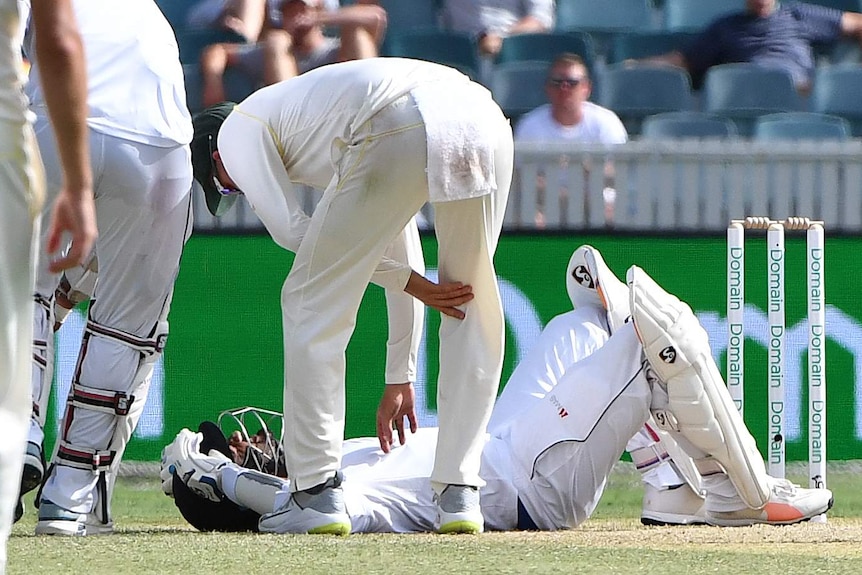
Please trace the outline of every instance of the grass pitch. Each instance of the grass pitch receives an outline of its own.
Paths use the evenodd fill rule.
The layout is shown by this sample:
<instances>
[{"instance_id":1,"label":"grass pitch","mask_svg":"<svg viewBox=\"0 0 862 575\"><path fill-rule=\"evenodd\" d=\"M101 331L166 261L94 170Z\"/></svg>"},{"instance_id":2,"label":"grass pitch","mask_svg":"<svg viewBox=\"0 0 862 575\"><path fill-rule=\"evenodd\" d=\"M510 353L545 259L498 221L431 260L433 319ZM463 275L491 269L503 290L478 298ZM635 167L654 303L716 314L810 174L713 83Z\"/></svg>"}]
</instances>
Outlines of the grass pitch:
<instances>
[{"instance_id":1,"label":"grass pitch","mask_svg":"<svg viewBox=\"0 0 862 575\"><path fill-rule=\"evenodd\" d=\"M329 573L336 575L481 573L506 574L545 573L624 574L651 573L697 575L704 573L754 574L862 574L862 465L855 463L830 466L829 480L836 502L827 523L777 527L719 528L702 526L681 528L643 527L639 522L641 489L638 475L625 463L614 473L595 516L577 530L553 533L487 533L480 536L400 535L352 535L348 537L197 533L181 519L171 500L163 495L155 478L119 480L114 503L117 533L111 536L82 538L37 537L32 534L35 520L32 508L14 530L8 546L8 575L226 574ZM802 467L787 466L792 479L800 483Z\"/></svg>"}]
</instances>

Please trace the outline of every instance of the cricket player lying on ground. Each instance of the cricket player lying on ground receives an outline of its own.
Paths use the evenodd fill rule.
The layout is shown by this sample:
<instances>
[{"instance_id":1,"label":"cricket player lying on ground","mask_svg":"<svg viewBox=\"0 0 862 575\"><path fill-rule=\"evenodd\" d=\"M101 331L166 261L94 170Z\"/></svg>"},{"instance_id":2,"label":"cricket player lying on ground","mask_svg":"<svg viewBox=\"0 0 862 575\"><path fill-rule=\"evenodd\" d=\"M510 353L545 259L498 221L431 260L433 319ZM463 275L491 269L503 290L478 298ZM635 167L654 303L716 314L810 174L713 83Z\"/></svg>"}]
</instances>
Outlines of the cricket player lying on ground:
<instances>
[{"instance_id":1,"label":"cricket player lying on ground","mask_svg":"<svg viewBox=\"0 0 862 575\"><path fill-rule=\"evenodd\" d=\"M495 418L483 452L481 508L489 530L552 530L578 527L595 510L610 472L631 438L642 429L651 416L669 437L691 458L706 495L701 522L725 526L799 523L826 512L834 503L830 490L802 488L767 474L763 459L732 402L711 353L706 333L689 307L660 288L644 271L634 265L627 272L628 290L608 271L596 250L586 247L577 249L569 267L582 265L592 280L569 288L585 291L574 299L588 301L589 290L601 304L581 307L583 335L609 322L616 327L606 342L593 343L594 350L573 362L544 395L525 402L504 419ZM199 529L283 531L280 509L290 493L289 480L238 465L233 454L217 427L204 425L205 434L183 430L163 452L162 463L163 490L175 499L185 517ZM345 503L355 532L418 532L435 530L436 507L428 487L437 429L423 429L389 454L382 454L377 437L346 440L342 467ZM527 396L529 387L511 392ZM500 405L509 404L505 390ZM630 314L633 321L618 321Z\"/></svg>"}]
</instances>

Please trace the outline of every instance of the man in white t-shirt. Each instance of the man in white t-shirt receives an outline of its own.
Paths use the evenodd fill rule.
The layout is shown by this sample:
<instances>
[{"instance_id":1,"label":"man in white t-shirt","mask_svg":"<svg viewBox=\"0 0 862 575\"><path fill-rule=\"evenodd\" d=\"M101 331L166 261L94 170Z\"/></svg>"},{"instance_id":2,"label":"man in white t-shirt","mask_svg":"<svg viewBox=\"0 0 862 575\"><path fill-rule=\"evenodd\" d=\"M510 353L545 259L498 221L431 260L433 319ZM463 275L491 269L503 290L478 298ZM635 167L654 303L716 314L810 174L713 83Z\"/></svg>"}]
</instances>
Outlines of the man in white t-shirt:
<instances>
[{"instance_id":1,"label":"man in white t-shirt","mask_svg":"<svg viewBox=\"0 0 862 575\"><path fill-rule=\"evenodd\" d=\"M619 144L627 142L627 133L621 121L614 112L588 101L592 87L587 66L579 56L573 54L565 53L558 56L551 64L545 85L545 90L549 103L541 106L524 115L516 125L514 135L515 141L566 141L583 143Z\"/></svg>"},{"instance_id":2,"label":"man in white t-shirt","mask_svg":"<svg viewBox=\"0 0 862 575\"><path fill-rule=\"evenodd\" d=\"M32 384L33 412L24 467L22 492L41 486L36 534L89 535L112 532L110 501L118 463L143 411L154 365L162 353L168 334L167 316L184 243L191 230L191 118L185 103L184 80L174 32L152 0L73 0L73 6L85 48L87 72L87 119L99 235L96 245L99 273L60 430L48 469L43 466L42 441L53 373L53 299L60 277L43 265L39 266L35 294ZM36 116L36 136L45 167L49 198L64 185L55 130L44 111L49 85L39 81L38 72L46 64L30 50L30 39L24 45L32 64L27 93Z\"/></svg>"},{"instance_id":3,"label":"man in white t-shirt","mask_svg":"<svg viewBox=\"0 0 862 575\"><path fill-rule=\"evenodd\" d=\"M612 145L625 143L628 138L626 130L620 119L613 111L588 101L592 88L587 66L579 56L569 53L562 53L551 63L545 85L545 90L549 103L541 106L522 116L514 130L515 142L565 142ZM604 166L604 196L606 224L612 224L615 197L613 164L607 161ZM540 226L544 224L544 217L540 209L536 216L536 224ZM584 168L586 177L590 167L585 163Z\"/></svg>"}]
</instances>

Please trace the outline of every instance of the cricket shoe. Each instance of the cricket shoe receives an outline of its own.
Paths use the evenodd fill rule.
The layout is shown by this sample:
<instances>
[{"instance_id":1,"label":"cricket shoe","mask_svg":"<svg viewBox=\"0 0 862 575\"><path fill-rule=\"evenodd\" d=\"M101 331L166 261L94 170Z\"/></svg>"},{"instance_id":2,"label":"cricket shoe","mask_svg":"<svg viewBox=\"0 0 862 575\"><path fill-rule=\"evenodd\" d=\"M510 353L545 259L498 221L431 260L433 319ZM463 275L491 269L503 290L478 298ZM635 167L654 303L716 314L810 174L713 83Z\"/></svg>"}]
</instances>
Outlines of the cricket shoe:
<instances>
[{"instance_id":1,"label":"cricket shoe","mask_svg":"<svg viewBox=\"0 0 862 575\"><path fill-rule=\"evenodd\" d=\"M711 495L707 495L706 521L711 525L722 526L747 526L756 524L787 525L803 522L825 513L832 507L834 500L832 492L824 488L803 488L785 479L769 477L770 491L768 502L761 509L744 508L732 511L713 511L709 509Z\"/></svg>"},{"instance_id":2,"label":"cricket shoe","mask_svg":"<svg viewBox=\"0 0 862 575\"><path fill-rule=\"evenodd\" d=\"M101 521L92 513L79 513L65 509L47 500L42 499L39 504L38 521L35 528L35 534L41 535L78 536L107 535L113 533L113 526L112 522L105 523Z\"/></svg>"},{"instance_id":3,"label":"cricket shoe","mask_svg":"<svg viewBox=\"0 0 862 575\"><path fill-rule=\"evenodd\" d=\"M479 489L473 486L449 484L436 498L437 508L437 532L443 534L465 533L472 534L482 533L484 529L484 519L480 505Z\"/></svg>"},{"instance_id":4,"label":"cricket shoe","mask_svg":"<svg viewBox=\"0 0 862 575\"><path fill-rule=\"evenodd\" d=\"M28 493L39 487L42 481L44 475L45 463L41 446L34 442L28 442L23 465L19 492L19 496L14 513L13 522L20 520L24 513L24 507L23 496Z\"/></svg>"},{"instance_id":5,"label":"cricket shoe","mask_svg":"<svg viewBox=\"0 0 862 575\"><path fill-rule=\"evenodd\" d=\"M629 293L627 286L616 277L608 267L597 249L588 245L582 245L574 251L567 267L566 283L567 291L574 308L593 306L598 306L605 310L611 334L627 322L630 316Z\"/></svg>"},{"instance_id":6,"label":"cricket shoe","mask_svg":"<svg viewBox=\"0 0 862 575\"><path fill-rule=\"evenodd\" d=\"M686 483L663 488L658 488L645 482L641 518L641 524L651 526L684 525L707 524L704 507L705 499L699 495Z\"/></svg>"},{"instance_id":7,"label":"cricket shoe","mask_svg":"<svg viewBox=\"0 0 862 575\"><path fill-rule=\"evenodd\" d=\"M44 474L45 464L42 449L40 445L34 442L28 442L23 465L20 490L21 495L25 494L37 488L41 484Z\"/></svg>"},{"instance_id":8,"label":"cricket shoe","mask_svg":"<svg viewBox=\"0 0 862 575\"><path fill-rule=\"evenodd\" d=\"M343 475L338 471L335 475L322 484L307 490L292 493L286 504L273 512L262 516L259 522L260 532L279 533L304 533L313 534L348 535L352 528L351 521L346 509L342 487Z\"/></svg>"}]
</instances>

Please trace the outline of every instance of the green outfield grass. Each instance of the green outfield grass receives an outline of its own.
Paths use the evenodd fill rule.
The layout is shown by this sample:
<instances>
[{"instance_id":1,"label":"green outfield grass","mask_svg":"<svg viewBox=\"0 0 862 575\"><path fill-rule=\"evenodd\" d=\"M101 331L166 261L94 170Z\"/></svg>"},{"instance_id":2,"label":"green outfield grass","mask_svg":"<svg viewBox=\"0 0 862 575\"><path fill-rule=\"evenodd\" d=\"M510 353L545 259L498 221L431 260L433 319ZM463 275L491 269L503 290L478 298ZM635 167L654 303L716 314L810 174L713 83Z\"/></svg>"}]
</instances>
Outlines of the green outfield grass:
<instances>
[{"instance_id":1,"label":"green outfield grass","mask_svg":"<svg viewBox=\"0 0 862 575\"><path fill-rule=\"evenodd\" d=\"M118 533L112 536L70 539L32 536L35 519L32 508L14 529L9 544L8 575L223 574L329 574L333 575L478 573L499 574L550 573L641 573L698 575L706 573L808 574L817 573L858 575L862 568L862 464L836 464L829 469L829 481L836 501L827 524L806 524L786 527L716 528L712 527L648 528L639 525L641 491L637 474L626 464L615 472L595 516L577 530L553 533L490 533L479 536L399 535L355 535L345 538L321 536L284 536L245 534L199 534L183 522L170 499L161 494L156 479L122 479L118 482L114 505ZM788 466L792 480L801 481L802 467Z\"/></svg>"}]
</instances>

